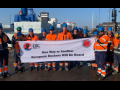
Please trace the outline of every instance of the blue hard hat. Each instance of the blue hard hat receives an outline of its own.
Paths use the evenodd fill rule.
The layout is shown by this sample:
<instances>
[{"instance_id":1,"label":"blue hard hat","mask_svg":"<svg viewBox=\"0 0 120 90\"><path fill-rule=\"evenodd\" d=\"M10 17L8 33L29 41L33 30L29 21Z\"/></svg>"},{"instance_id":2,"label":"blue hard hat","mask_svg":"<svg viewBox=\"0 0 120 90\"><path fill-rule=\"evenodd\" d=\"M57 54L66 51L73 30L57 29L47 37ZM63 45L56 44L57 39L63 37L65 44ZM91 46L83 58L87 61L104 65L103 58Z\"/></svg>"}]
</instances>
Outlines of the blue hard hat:
<instances>
[{"instance_id":1,"label":"blue hard hat","mask_svg":"<svg viewBox=\"0 0 120 90\"><path fill-rule=\"evenodd\" d=\"M117 33L120 34L120 31Z\"/></svg>"},{"instance_id":2,"label":"blue hard hat","mask_svg":"<svg viewBox=\"0 0 120 90\"><path fill-rule=\"evenodd\" d=\"M45 30L43 27L42 32L46 32L46 28Z\"/></svg>"},{"instance_id":3,"label":"blue hard hat","mask_svg":"<svg viewBox=\"0 0 120 90\"><path fill-rule=\"evenodd\" d=\"M55 27L51 26L49 27L49 31L50 29L53 30L55 29L53 28Z\"/></svg>"},{"instance_id":4,"label":"blue hard hat","mask_svg":"<svg viewBox=\"0 0 120 90\"><path fill-rule=\"evenodd\" d=\"M29 28L29 32L32 31L33 33L33 29L31 28Z\"/></svg>"},{"instance_id":5,"label":"blue hard hat","mask_svg":"<svg viewBox=\"0 0 120 90\"><path fill-rule=\"evenodd\" d=\"M74 27L73 30L78 30L77 27Z\"/></svg>"},{"instance_id":6,"label":"blue hard hat","mask_svg":"<svg viewBox=\"0 0 120 90\"><path fill-rule=\"evenodd\" d=\"M78 29L79 30L81 30L80 26Z\"/></svg>"},{"instance_id":7,"label":"blue hard hat","mask_svg":"<svg viewBox=\"0 0 120 90\"><path fill-rule=\"evenodd\" d=\"M1 24L0 27L1 28L3 28Z\"/></svg>"},{"instance_id":8,"label":"blue hard hat","mask_svg":"<svg viewBox=\"0 0 120 90\"><path fill-rule=\"evenodd\" d=\"M20 33L19 31L17 34L18 37L18 35L22 35L21 31Z\"/></svg>"},{"instance_id":9,"label":"blue hard hat","mask_svg":"<svg viewBox=\"0 0 120 90\"><path fill-rule=\"evenodd\" d=\"M112 28L110 27L108 27L107 31L112 31Z\"/></svg>"},{"instance_id":10,"label":"blue hard hat","mask_svg":"<svg viewBox=\"0 0 120 90\"><path fill-rule=\"evenodd\" d=\"M83 33L87 33L87 30L85 29L84 28Z\"/></svg>"},{"instance_id":11,"label":"blue hard hat","mask_svg":"<svg viewBox=\"0 0 120 90\"><path fill-rule=\"evenodd\" d=\"M98 34L97 30L96 33L95 31L93 35L98 35Z\"/></svg>"},{"instance_id":12,"label":"blue hard hat","mask_svg":"<svg viewBox=\"0 0 120 90\"><path fill-rule=\"evenodd\" d=\"M104 31L104 28L103 27L99 27L98 30L99 31Z\"/></svg>"},{"instance_id":13,"label":"blue hard hat","mask_svg":"<svg viewBox=\"0 0 120 90\"><path fill-rule=\"evenodd\" d=\"M68 24L64 23L63 22L62 27L67 27L67 25Z\"/></svg>"}]
</instances>

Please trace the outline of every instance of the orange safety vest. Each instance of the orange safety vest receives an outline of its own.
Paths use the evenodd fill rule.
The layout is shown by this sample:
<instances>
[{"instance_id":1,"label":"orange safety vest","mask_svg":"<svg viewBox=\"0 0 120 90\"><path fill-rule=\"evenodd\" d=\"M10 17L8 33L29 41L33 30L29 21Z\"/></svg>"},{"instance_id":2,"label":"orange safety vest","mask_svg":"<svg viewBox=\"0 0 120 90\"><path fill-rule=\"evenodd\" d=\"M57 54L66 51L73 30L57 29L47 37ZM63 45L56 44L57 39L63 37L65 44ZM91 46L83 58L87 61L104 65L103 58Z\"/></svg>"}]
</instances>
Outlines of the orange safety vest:
<instances>
[{"instance_id":1,"label":"orange safety vest","mask_svg":"<svg viewBox=\"0 0 120 90\"><path fill-rule=\"evenodd\" d=\"M3 38L3 42L6 43L7 41L7 35L5 33L2 38ZM4 47L3 49L1 37L0 39L0 50L6 49L8 47Z\"/></svg>"},{"instance_id":2,"label":"orange safety vest","mask_svg":"<svg viewBox=\"0 0 120 90\"><path fill-rule=\"evenodd\" d=\"M26 37L26 41L36 41L34 40L40 41L38 37L36 37L38 36L33 34L32 38L30 35L27 35Z\"/></svg>"},{"instance_id":3,"label":"orange safety vest","mask_svg":"<svg viewBox=\"0 0 120 90\"><path fill-rule=\"evenodd\" d=\"M14 43L16 44L13 44L15 51L15 53L19 53L20 52L19 48L19 44L18 43ZM17 39L17 35L15 34L14 33L15 41Z\"/></svg>"},{"instance_id":4,"label":"orange safety vest","mask_svg":"<svg viewBox=\"0 0 120 90\"><path fill-rule=\"evenodd\" d=\"M120 55L120 46L118 46L120 41L117 37L116 40L115 38L111 44L112 48L111 46L112 51L114 48L114 53L119 53Z\"/></svg>"},{"instance_id":5,"label":"orange safety vest","mask_svg":"<svg viewBox=\"0 0 120 90\"><path fill-rule=\"evenodd\" d=\"M111 51L113 51L111 47L113 47L111 45L112 41L116 38L116 36L112 37L111 35L107 35L108 37L108 49Z\"/></svg>"},{"instance_id":6,"label":"orange safety vest","mask_svg":"<svg viewBox=\"0 0 120 90\"><path fill-rule=\"evenodd\" d=\"M57 39L57 35L55 33L51 34L49 34L51 33L47 34L45 41L53 41Z\"/></svg>"},{"instance_id":7,"label":"orange safety vest","mask_svg":"<svg viewBox=\"0 0 120 90\"><path fill-rule=\"evenodd\" d=\"M64 31L60 33L58 33L57 41L58 40L72 40L73 39L72 34L69 34L71 33L66 31L68 30Z\"/></svg>"},{"instance_id":8,"label":"orange safety vest","mask_svg":"<svg viewBox=\"0 0 120 90\"><path fill-rule=\"evenodd\" d=\"M96 41L95 42L93 47L95 50L95 51L99 52L103 51L102 52L104 51L107 52L108 39L108 36L106 35L104 35L99 38L97 39L103 44L101 44Z\"/></svg>"}]
</instances>

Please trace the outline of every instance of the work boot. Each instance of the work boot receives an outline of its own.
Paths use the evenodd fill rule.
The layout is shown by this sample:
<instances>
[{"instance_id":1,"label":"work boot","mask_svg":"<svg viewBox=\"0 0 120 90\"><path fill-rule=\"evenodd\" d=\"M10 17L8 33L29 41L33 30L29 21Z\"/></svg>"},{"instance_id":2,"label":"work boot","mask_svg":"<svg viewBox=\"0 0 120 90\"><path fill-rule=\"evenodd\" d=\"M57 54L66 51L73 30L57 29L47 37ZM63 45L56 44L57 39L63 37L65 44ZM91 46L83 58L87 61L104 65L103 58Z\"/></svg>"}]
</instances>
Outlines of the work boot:
<instances>
[{"instance_id":1,"label":"work boot","mask_svg":"<svg viewBox=\"0 0 120 90\"><path fill-rule=\"evenodd\" d=\"M4 72L4 77L9 77L10 75L7 71L5 74Z\"/></svg>"},{"instance_id":2,"label":"work boot","mask_svg":"<svg viewBox=\"0 0 120 90\"><path fill-rule=\"evenodd\" d=\"M40 67L39 70L40 72L42 69L42 67Z\"/></svg>"},{"instance_id":3,"label":"work boot","mask_svg":"<svg viewBox=\"0 0 120 90\"><path fill-rule=\"evenodd\" d=\"M87 66L91 69L93 67L89 66Z\"/></svg>"},{"instance_id":4,"label":"work boot","mask_svg":"<svg viewBox=\"0 0 120 90\"><path fill-rule=\"evenodd\" d=\"M56 68L54 66L53 70L56 71Z\"/></svg>"},{"instance_id":5,"label":"work boot","mask_svg":"<svg viewBox=\"0 0 120 90\"><path fill-rule=\"evenodd\" d=\"M37 67L37 71L39 71L39 67Z\"/></svg>"},{"instance_id":6,"label":"work boot","mask_svg":"<svg viewBox=\"0 0 120 90\"><path fill-rule=\"evenodd\" d=\"M69 70L68 67L65 67L65 70L68 71Z\"/></svg>"},{"instance_id":7,"label":"work boot","mask_svg":"<svg viewBox=\"0 0 120 90\"><path fill-rule=\"evenodd\" d=\"M48 68L47 71L50 71L50 68Z\"/></svg>"},{"instance_id":8,"label":"work boot","mask_svg":"<svg viewBox=\"0 0 120 90\"><path fill-rule=\"evenodd\" d=\"M0 74L0 78L2 79L3 78L3 74Z\"/></svg>"},{"instance_id":9,"label":"work boot","mask_svg":"<svg viewBox=\"0 0 120 90\"><path fill-rule=\"evenodd\" d=\"M18 71L18 67L15 67L14 70L16 73Z\"/></svg>"},{"instance_id":10,"label":"work boot","mask_svg":"<svg viewBox=\"0 0 120 90\"><path fill-rule=\"evenodd\" d=\"M106 66L106 71L109 71L111 68L108 66Z\"/></svg>"},{"instance_id":11,"label":"work boot","mask_svg":"<svg viewBox=\"0 0 120 90\"><path fill-rule=\"evenodd\" d=\"M30 67L31 72L33 69L33 67Z\"/></svg>"},{"instance_id":12,"label":"work boot","mask_svg":"<svg viewBox=\"0 0 120 90\"><path fill-rule=\"evenodd\" d=\"M93 75L99 77L100 75L102 75L98 73L96 74Z\"/></svg>"},{"instance_id":13,"label":"work boot","mask_svg":"<svg viewBox=\"0 0 120 90\"><path fill-rule=\"evenodd\" d=\"M101 75L99 78L99 80L104 80L106 78Z\"/></svg>"},{"instance_id":14,"label":"work boot","mask_svg":"<svg viewBox=\"0 0 120 90\"><path fill-rule=\"evenodd\" d=\"M23 68L19 69L19 73L20 73L25 71L25 67L21 67Z\"/></svg>"},{"instance_id":15,"label":"work boot","mask_svg":"<svg viewBox=\"0 0 120 90\"><path fill-rule=\"evenodd\" d=\"M47 72L47 67L45 65L45 69Z\"/></svg>"},{"instance_id":16,"label":"work boot","mask_svg":"<svg viewBox=\"0 0 120 90\"><path fill-rule=\"evenodd\" d=\"M114 75L118 73L115 69L114 72L111 73Z\"/></svg>"},{"instance_id":17,"label":"work boot","mask_svg":"<svg viewBox=\"0 0 120 90\"><path fill-rule=\"evenodd\" d=\"M62 67L59 67L59 71L62 71Z\"/></svg>"}]
</instances>

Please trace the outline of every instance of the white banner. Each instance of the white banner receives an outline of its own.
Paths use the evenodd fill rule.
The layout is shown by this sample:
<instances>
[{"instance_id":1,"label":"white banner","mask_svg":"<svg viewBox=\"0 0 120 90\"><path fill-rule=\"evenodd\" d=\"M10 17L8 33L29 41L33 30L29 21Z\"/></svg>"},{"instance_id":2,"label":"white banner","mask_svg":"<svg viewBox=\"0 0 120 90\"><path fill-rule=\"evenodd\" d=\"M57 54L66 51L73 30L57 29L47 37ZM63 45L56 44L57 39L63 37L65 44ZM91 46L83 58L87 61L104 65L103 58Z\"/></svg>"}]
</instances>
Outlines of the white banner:
<instances>
[{"instance_id":1,"label":"white banner","mask_svg":"<svg viewBox=\"0 0 120 90\"><path fill-rule=\"evenodd\" d=\"M85 38L81 39L70 40L56 41L20 41L19 44L20 50L21 62L26 63L42 62L49 61L91 61L95 60L94 52L93 48L94 42L94 38Z\"/></svg>"}]
</instances>

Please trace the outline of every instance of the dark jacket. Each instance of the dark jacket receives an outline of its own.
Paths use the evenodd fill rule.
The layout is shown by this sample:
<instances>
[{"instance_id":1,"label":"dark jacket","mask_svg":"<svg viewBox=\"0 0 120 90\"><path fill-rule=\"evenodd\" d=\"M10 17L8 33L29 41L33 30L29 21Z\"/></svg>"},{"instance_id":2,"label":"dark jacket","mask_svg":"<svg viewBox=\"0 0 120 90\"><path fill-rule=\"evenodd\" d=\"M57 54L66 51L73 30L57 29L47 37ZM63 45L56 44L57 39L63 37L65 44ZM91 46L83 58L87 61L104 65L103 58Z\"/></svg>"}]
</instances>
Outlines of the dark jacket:
<instances>
[{"instance_id":1,"label":"dark jacket","mask_svg":"<svg viewBox=\"0 0 120 90\"><path fill-rule=\"evenodd\" d=\"M40 39L38 40L43 41L47 38L45 37L43 35L38 38Z\"/></svg>"},{"instance_id":2,"label":"dark jacket","mask_svg":"<svg viewBox=\"0 0 120 90\"><path fill-rule=\"evenodd\" d=\"M81 38L80 35L77 34L77 35L72 34L73 38L73 39L77 39Z\"/></svg>"},{"instance_id":3,"label":"dark jacket","mask_svg":"<svg viewBox=\"0 0 120 90\"><path fill-rule=\"evenodd\" d=\"M82 38L88 38L91 36L88 36L88 33L86 37L84 37L84 36L83 34Z\"/></svg>"},{"instance_id":4,"label":"dark jacket","mask_svg":"<svg viewBox=\"0 0 120 90\"><path fill-rule=\"evenodd\" d=\"M2 43L0 46L0 50L7 49L8 46L7 43L11 44L11 42L9 38L3 31L2 34L0 36ZM3 40L4 35L6 35L7 37L7 42L5 44Z\"/></svg>"}]
</instances>

